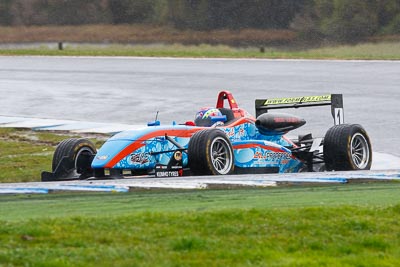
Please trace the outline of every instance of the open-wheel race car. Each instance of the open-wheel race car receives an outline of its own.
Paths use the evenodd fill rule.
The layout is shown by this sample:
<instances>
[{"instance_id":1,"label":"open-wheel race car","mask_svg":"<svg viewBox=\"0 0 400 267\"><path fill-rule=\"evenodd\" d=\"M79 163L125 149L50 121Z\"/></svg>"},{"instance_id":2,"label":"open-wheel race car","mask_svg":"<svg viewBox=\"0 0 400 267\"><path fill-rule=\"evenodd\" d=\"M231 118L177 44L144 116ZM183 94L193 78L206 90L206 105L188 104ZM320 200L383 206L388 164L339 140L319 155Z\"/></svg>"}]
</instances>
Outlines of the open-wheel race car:
<instances>
[{"instance_id":1,"label":"open-wheel race car","mask_svg":"<svg viewBox=\"0 0 400 267\"><path fill-rule=\"evenodd\" d=\"M52 163L52 172L42 172L42 181L95 178L121 178L126 176L151 175L158 177L165 177L189 175L219 175L253 173L286 173L308 171L353 170L370 170L372 159L372 152L370 140L364 128L357 124L343 124L343 102L341 94L287 98L259 99L255 101L256 117L239 107L230 91L220 91L215 107L201 109L196 115L195 120L180 124L162 125L157 120L140 129L123 131L111 137L97 150L92 142L83 138L73 138L62 141L55 150ZM302 135L295 139L291 139L285 134L305 124L305 120L299 117L283 113L268 112L275 109L323 106L330 105L335 124L325 134L324 138L313 138L311 134Z\"/></svg>"}]
</instances>

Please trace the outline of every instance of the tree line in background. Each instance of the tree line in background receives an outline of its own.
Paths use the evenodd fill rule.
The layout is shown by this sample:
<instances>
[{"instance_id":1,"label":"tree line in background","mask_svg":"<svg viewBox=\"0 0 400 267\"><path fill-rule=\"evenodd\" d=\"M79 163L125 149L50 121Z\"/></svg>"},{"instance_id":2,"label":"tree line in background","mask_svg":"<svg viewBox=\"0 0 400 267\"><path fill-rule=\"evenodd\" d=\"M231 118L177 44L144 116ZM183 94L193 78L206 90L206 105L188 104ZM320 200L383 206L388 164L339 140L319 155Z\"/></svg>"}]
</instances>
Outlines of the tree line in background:
<instances>
[{"instance_id":1,"label":"tree line in background","mask_svg":"<svg viewBox=\"0 0 400 267\"><path fill-rule=\"evenodd\" d=\"M238 30L246 28L265 29L290 29L295 30L300 38L311 40L330 40L342 42L356 42L377 34L400 34L400 0L255 0L0 0L0 25L7 26L36 25L72 25L95 24L142 24L167 25L178 29L206 31L218 29L225 29Z\"/></svg>"}]
</instances>

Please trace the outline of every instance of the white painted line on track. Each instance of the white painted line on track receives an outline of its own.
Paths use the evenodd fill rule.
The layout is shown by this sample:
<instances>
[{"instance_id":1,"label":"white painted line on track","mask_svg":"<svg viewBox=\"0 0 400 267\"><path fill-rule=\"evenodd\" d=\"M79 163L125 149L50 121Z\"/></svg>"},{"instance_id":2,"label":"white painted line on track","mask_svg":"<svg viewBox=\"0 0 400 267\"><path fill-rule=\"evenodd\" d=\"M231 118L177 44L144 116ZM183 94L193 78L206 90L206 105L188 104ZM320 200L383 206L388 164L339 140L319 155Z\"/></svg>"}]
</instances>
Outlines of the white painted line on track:
<instances>
[{"instance_id":1,"label":"white painted line on track","mask_svg":"<svg viewBox=\"0 0 400 267\"><path fill-rule=\"evenodd\" d=\"M106 134L115 133L130 129L136 129L144 125L131 125L127 124L107 123L101 123L80 121L66 120L43 119L23 117L16 117L0 116L0 127L15 128L30 128L34 130L66 131L81 133L102 133Z\"/></svg>"},{"instance_id":2,"label":"white painted line on track","mask_svg":"<svg viewBox=\"0 0 400 267\"><path fill-rule=\"evenodd\" d=\"M262 188L290 185L307 185L336 184L368 182L377 182L400 181L400 170L392 170L390 171L365 171L343 172L300 173L290 174L235 175L223 176L195 176L171 178L164 178L138 177L109 180L87 180L43 182L15 183L0 183L0 194L23 194L46 193L71 191L98 192L127 192L137 190L166 189L184 189L182 190L195 189L232 188L250 187L253 188L257 187Z\"/></svg>"},{"instance_id":3,"label":"white painted line on track","mask_svg":"<svg viewBox=\"0 0 400 267\"><path fill-rule=\"evenodd\" d=\"M355 59L351 59L347 60L343 59L290 59L279 58L275 59L271 58L227 58L223 57L219 58L198 57L150 57L128 56L50 56L32 55L27 56L0 56L3 57L15 57L22 58L20 57L31 58L36 58L40 57L45 58L66 58L89 59L124 59L131 60L129 59L146 60L174 60L203 61L255 61L278 62L328 62L351 63L358 63L356 62L365 63L393 63L397 64L400 63L400 60L375 60Z\"/></svg>"}]
</instances>

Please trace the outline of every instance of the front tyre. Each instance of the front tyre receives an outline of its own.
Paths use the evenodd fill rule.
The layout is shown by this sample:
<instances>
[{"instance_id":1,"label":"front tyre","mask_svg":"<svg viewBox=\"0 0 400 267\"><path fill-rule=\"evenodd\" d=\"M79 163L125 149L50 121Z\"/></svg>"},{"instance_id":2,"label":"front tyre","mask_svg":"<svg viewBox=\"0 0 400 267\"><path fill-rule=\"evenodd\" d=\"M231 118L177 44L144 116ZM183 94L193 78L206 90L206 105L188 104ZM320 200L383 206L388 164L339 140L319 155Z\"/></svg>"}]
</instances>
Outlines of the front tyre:
<instances>
[{"instance_id":1,"label":"front tyre","mask_svg":"<svg viewBox=\"0 0 400 267\"><path fill-rule=\"evenodd\" d=\"M355 124L343 124L341 125L336 125L329 129L325 136L323 148L325 165L327 170L368 170L371 168L372 160L372 149L370 140L365 130L361 125Z\"/></svg>"},{"instance_id":2,"label":"front tyre","mask_svg":"<svg viewBox=\"0 0 400 267\"><path fill-rule=\"evenodd\" d=\"M91 164L93 157L96 153L96 149L93 143L87 139L81 138L79 139L75 138L71 138L62 141L57 147L54 153L52 164L52 170L59 179L77 176L79 175L80 178L85 178L89 177L93 175L93 171L91 167Z\"/></svg>"},{"instance_id":3,"label":"front tyre","mask_svg":"<svg viewBox=\"0 0 400 267\"><path fill-rule=\"evenodd\" d=\"M195 175L224 175L232 173L234 169L234 162L233 149L231 143L222 130L216 129L205 129L197 132L192 136L188 145L188 157L190 170Z\"/></svg>"}]
</instances>

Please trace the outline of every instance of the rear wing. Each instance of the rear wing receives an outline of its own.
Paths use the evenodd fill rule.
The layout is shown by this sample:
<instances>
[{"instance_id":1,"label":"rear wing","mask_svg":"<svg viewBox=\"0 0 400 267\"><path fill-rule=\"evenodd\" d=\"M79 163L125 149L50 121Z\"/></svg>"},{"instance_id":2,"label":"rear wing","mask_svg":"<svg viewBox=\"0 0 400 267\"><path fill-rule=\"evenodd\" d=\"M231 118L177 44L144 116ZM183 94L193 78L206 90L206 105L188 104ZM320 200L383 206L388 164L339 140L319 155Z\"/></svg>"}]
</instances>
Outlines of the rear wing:
<instances>
[{"instance_id":1,"label":"rear wing","mask_svg":"<svg viewBox=\"0 0 400 267\"><path fill-rule=\"evenodd\" d=\"M344 119L343 98L342 94L327 94L329 95L297 97L283 98L257 99L255 101L256 117L273 109L299 108L306 107L311 107L331 105L331 113L334 120L335 125L344 124Z\"/></svg>"}]
</instances>

